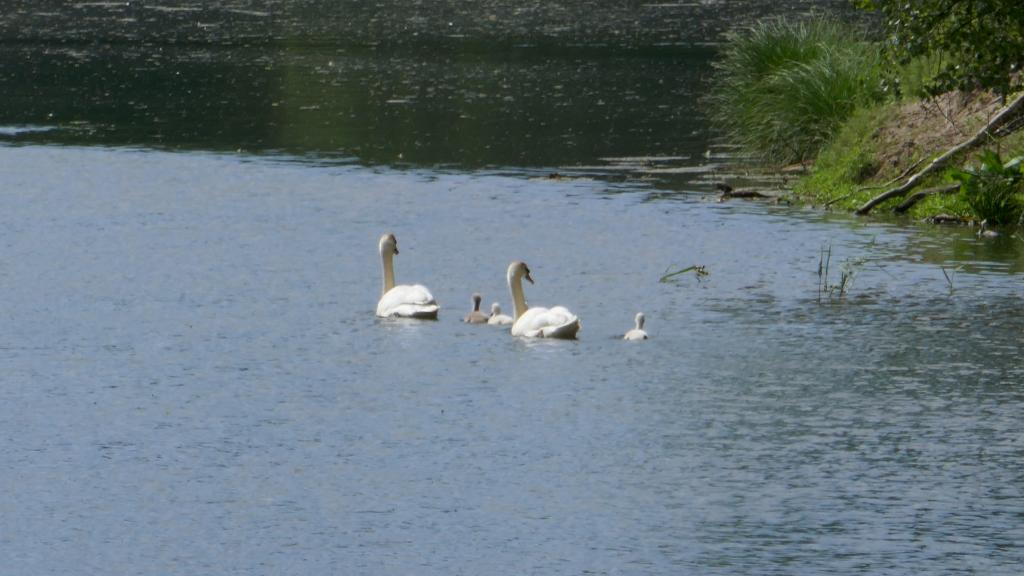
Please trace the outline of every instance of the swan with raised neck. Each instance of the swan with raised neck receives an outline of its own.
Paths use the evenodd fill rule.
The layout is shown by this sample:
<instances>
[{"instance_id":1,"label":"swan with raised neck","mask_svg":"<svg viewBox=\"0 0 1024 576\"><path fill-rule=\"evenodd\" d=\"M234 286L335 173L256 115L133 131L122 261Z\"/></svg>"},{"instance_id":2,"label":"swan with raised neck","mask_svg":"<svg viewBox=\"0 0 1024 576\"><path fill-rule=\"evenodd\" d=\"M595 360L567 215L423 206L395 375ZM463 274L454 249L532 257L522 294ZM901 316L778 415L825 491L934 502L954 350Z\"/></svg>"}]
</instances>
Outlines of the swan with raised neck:
<instances>
[{"instance_id":1,"label":"swan with raised neck","mask_svg":"<svg viewBox=\"0 0 1024 576\"><path fill-rule=\"evenodd\" d=\"M394 234L389 233L382 236L379 242L379 251L382 263L383 277L382 294L377 306L376 315L380 317L399 317L429 319L436 319L439 307L429 290L424 285L396 285L394 272L393 261L394 256L399 254L397 240Z\"/></svg>"},{"instance_id":2,"label":"swan with raised neck","mask_svg":"<svg viewBox=\"0 0 1024 576\"><path fill-rule=\"evenodd\" d=\"M648 339L648 335L644 330L645 317L642 312L638 312L635 317L635 327L627 332L622 339L631 341L640 340L644 340Z\"/></svg>"},{"instance_id":3,"label":"swan with raised neck","mask_svg":"<svg viewBox=\"0 0 1024 576\"><path fill-rule=\"evenodd\" d=\"M473 310L468 315L464 317L463 322L474 324L483 324L488 322L489 316L480 311L480 306L482 299L482 295L478 293L474 293L472 296L473 306Z\"/></svg>"},{"instance_id":4,"label":"swan with raised neck","mask_svg":"<svg viewBox=\"0 0 1024 576\"><path fill-rule=\"evenodd\" d=\"M512 299L514 311L514 322L510 333L514 336L574 339L581 326L579 319L565 307L559 306L548 308L536 307L531 309L527 304L522 285L523 277L532 284L534 283L529 268L525 262L515 261L509 265L507 272L507 281Z\"/></svg>"}]
</instances>

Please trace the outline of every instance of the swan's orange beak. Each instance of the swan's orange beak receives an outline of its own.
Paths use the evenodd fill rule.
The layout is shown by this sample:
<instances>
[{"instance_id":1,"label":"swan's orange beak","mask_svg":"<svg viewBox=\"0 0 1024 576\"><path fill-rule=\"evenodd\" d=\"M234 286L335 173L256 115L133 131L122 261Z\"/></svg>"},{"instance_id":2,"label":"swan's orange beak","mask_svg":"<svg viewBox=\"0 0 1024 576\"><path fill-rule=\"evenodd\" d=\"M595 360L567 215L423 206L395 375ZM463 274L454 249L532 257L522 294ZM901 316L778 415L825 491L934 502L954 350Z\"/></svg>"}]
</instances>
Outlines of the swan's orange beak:
<instances>
[{"instance_id":1,"label":"swan's orange beak","mask_svg":"<svg viewBox=\"0 0 1024 576\"><path fill-rule=\"evenodd\" d=\"M399 254L399 252L397 244L395 244L394 247L394 254L397 255Z\"/></svg>"},{"instance_id":2,"label":"swan's orange beak","mask_svg":"<svg viewBox=\"0 0 1024 576\"><path fill-rule=\"evenodd\" d=\"M525 275L525 279L532 284L534 284L534 281L531 276L529 271L527 271Z\"/></svg>"}]
</instances>

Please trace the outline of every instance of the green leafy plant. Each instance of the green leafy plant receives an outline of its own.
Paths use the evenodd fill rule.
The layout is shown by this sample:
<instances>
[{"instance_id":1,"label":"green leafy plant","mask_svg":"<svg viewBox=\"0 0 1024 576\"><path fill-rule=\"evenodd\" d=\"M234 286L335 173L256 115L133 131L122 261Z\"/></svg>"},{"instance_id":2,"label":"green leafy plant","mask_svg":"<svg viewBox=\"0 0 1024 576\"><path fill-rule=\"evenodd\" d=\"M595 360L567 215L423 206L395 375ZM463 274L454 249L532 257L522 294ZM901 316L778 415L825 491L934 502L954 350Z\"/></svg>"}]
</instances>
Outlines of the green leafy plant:
<instances>
[{"instance_id":1,"label":"green leafy plant","mask_svg":"<svg viewBox=\"0 0 1024 576\"><path fill-rule=\"evenodd\" d=\"M1015 224L1019 222L1024 214L1024 174L1022 170L1023 157L1017 157L1004 163L996 151L986 150L979 154L980 166L954 171L950 176L961 183L961 195L978 218L997 225Z\"/></svg>"},{"instance_id":2,"label":"green leafy plant","mask_svg":"<svg viewBox=\"0 0 1024 576\"><path fill-rule=\"evenodd\" d=\"M936 72L927 81L924 86L931 95L939 94L954 89L989 88L1005 96L1020 88L1024 79L1020 73L1024 60L1024 10L1019 0L856 0L860 7L881 12L884 17L888 34L886 55L895 63L904 64L919 56L940 56Z\"/></svg>"}]
</instances>

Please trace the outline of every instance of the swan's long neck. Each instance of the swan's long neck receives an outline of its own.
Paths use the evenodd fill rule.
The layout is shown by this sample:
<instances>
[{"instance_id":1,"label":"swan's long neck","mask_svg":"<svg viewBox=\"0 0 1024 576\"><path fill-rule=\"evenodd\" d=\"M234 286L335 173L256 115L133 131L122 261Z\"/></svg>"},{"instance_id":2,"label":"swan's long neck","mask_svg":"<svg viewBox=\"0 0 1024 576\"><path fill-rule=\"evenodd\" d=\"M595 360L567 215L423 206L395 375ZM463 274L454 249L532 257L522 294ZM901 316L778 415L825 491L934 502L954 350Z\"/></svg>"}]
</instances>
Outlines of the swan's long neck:
<instances>
[{"instance_id":1,"label":"swan's long neck","mask_svg":"<svg viewBox=\"0 0 1024 576\"><path fill-rule=\"evenodd\" d=\"M382 295L385 294L395 286L394 272L393 267L393 254L387 251L382 250L381 253L383 272L383 290Z\"/></svg>"},{"instance_id":2,"label":"swan's long neck","mask_svg":"<svg viewBox=\"0 0 1024 576\"><path fill-rule=\"evenodd\" d=\"M524 293L522 286L522 277L512 273L507 278L513 304L514 318L516 321L525 313L528 308Z\"/></svg>"},{"instance_id":3,"label":"swan's long neck","mask_svg":"<svg viewBox=\"0 0 1024 576\"><path fill-rule=\"evenodd\" d=\"M643 330L644 325L645 321L645 317L642 315L637 315L635 319L635 323L637 331L638 330Z\"/></svg>"}]
</instances>

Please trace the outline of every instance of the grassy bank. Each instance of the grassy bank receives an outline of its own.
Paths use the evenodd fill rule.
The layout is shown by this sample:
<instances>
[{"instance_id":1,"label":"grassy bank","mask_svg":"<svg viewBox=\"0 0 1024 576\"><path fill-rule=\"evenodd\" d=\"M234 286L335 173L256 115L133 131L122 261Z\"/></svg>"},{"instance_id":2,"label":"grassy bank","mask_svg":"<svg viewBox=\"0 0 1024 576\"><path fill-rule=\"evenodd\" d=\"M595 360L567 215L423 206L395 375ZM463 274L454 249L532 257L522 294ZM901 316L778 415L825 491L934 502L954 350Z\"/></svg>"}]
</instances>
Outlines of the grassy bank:
<instances>
[{"instance_id":1,"label":"grassy bank","mask_svg":"<svg viewBox=\"0 0 1024 576\"><path fill-rule=\"evenodd\" d=\"M741 145L749 155L765 163L784 164L810 160L832 136L855 109L882 100L880 51L859 31L836 20L816 19L797 21L770 19L730 35L716 67L715 79L707 101L715 124L724 131L731 142Z\"/></svg>"},{"instance_id":2,"label":"grassy bank","mask_svg":"<svg viewBox=\"0 0 1024 576\"><path fill-rule=\"evenodd\" d=\"M964 94L955 93L928 100L912 98L886 102L856 110L817 155L807 174L796 183L794 191L808 202L837 209L853 211L887 188L899 184L948 149L977 132L1003 104L998 97L985 93ZM942 170L922 181L916 190L944 188L956 183L955 174L964 168L980 165L979 156L990 149L1006 160L1024 154L1024 132L1017 131L1003 137L990 140L982 147L959 154ZM910 218L922 219L943 215L966 220L980 220L989 216L977 210L962 192L929 195L906 212ZM892 209L905 199L896 197L875 209L880 213ZM1024 185L1017 191L1020 203L1024 206Z\"/></svg>"},{"instance_id":3,"label":"grassy bank","mask_svg":"<svg viewBox=\"0 0 1024 576\"><path fill-rule=\"evenodd\" d=\"M809 168L793 189L806 202L851 211L929 164L931 160L979 131L1006 103L990 92L950 93L929 99L919 95L936 65L925 59L916 60L892 75L883 74L880 47L856 29L831 19L815 19L803 22L768 21L733 35L717 66L717 75L709 102L714 122L730 141L742 146L746 154L770 170L797 161ZM1007 160L1024 154L1024 130L1016 130L1024 121L1020 119L976 148L955 156L946 168L926 178L915 190L942 189L913 205L907 213L912 219L943 215L966 220L988 219L1005 224L1017 223L1024 208L1024 176L1012 165L1005 171L993 159ZM904 200L898 197L875 208L881 214ZM991 150L985 170L969 168L980 164L986 150ZM902 86L901 96L881 86ZM972 183L951 191L960 181Z\"/></svg>"}]
</instances>

